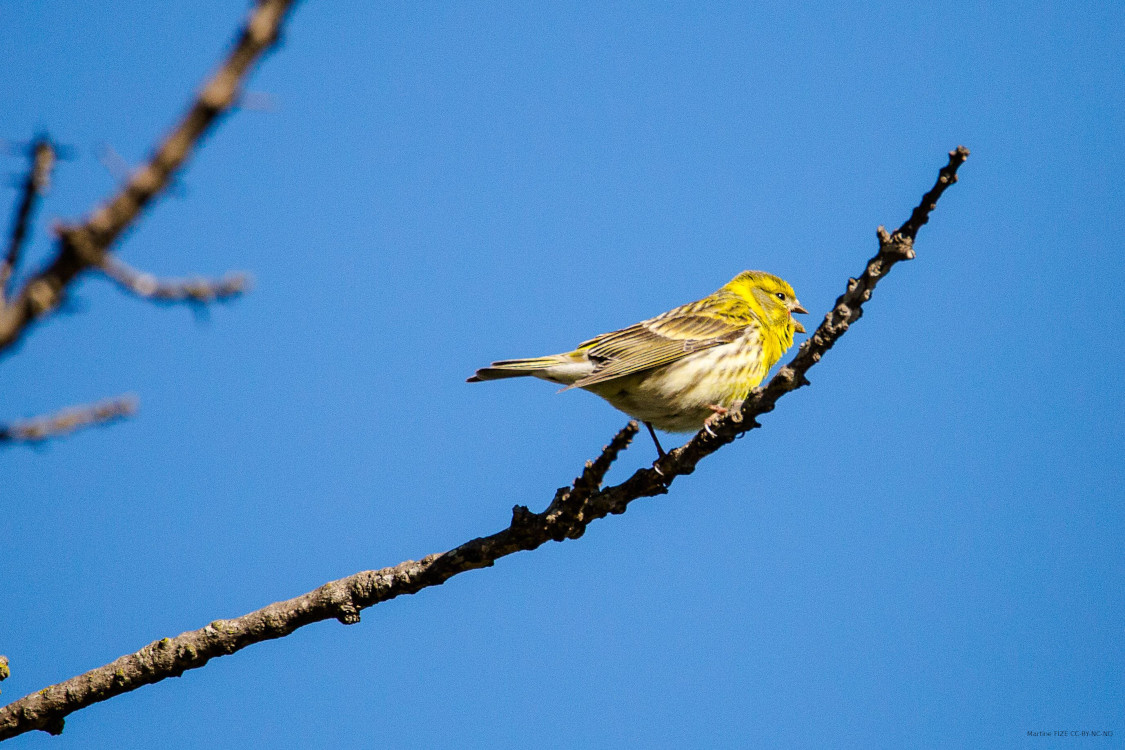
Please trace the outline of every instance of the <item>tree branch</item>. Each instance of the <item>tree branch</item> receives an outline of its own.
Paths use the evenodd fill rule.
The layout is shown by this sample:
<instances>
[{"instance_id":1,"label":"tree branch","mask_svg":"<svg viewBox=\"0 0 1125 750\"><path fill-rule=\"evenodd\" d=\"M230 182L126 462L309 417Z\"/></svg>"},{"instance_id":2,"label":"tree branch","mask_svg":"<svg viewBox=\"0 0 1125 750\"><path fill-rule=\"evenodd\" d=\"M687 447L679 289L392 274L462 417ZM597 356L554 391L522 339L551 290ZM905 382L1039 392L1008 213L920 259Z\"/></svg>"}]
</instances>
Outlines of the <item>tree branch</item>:
<instances>
[{"instance_id":1,"label":"tree branch","mask_svg":"<svg viewBox=\"0 0 1125 750\"><path fill-rule=\"evenodd\" d=\"M0 445L22 444L39 444L46 440L63 436L85 427L106 424L134 415L137 410L137 401L134 396L128 395L88 405L70 408L48 415L5 425L0 424Z\"/></svg>"},{"instance_id":2,"label":"tree branch","mask_svg":"<svg viewBox=\"0 0 1125 750\"><path fill-rule=\"evenodd\" d=\"M928 216L945 190L957 180L957 170L968 158L969 150L961 145L949 153L949 161L940 171L934 187L926 193L907 221L891 235L882 226L877 229L879 249L859 277L849 279L846 290L811 337L801 344L797 355L777 372L767 385L752 392L741 408L712 423L710 432L702 430L687 443L656 462L652 473L638 472L629 482L636 481L639 489L654 490L662 483L666 486L675 476L692 473L698 461L739 436L760 426L755 418L773 410L778 399L786 393L809 384L806 373L863 314L862 305L869 300L876 285L897 262L915 258L913 242L918 230L928 221Z\"/></svg>"},{"instance_id":3,"label":"tree branch","mask_svg":"<svg viewBox=\"0 0 1125 750\"><path fill-rule=\"evenodd\" d=\"M135 171L126 185L108 202L93 212L82 225L66 225L58 230L58 252L48 266L28 280L15 298L0 310L0 353L14 345L33 322L56 309L62 300L68 287L78 275L99 264L117 239L138 217L144 208L166 187L200 140L236 102L242 82L256 61L275 44L294 0L258 0L225 61L205 85L180 123L169 133L144 166Z\"/></svg>"},{"instance_id":4,"label":"tree branch","mask_svg":"<svg viewBox=\"0 0 1125 750\"><path fill-rule=\"evenodd\" d=\"M766 387L755 391L740 410L712 424L713 436L705 430L646 469L640 469L620 485L599 489L610 464L638 431L636 422L630 422L570 486L559 490L545 512L534 514L523 506L515 506L510 527L490 536L475 539L447 552L376 571L365 571L324 585L304 595L231 620L217 620L204 628L154 642L109 664L27 696L0 709L0 740L35 729L61 733L65 716L83 707L204 665L211 658L234 652L257 642L282 637L309 623L334 618L348 625L359 621L361 609L444 582L459 573L493 565L497 559L518 551L535 549L546 541L580 537L590 522L612 513L624 513L629 503L641 497L663 494L676 476L692 473L697 462L742 433L759 426L754 417L772 410L778 398L808 382L804 375L860 315L876 283L898 261L913 258L913 238L945 188L954 181L957 169L966 159L969 151L959 146L939 175L938 185L925 196L921 208L892 236L880 227L880 248L858 279L849 279L847 289L812 337L802 345L796 357L778 372Z\"/></svg>"},{"instance_id":5,"label":"tree branch","mask_svg":"<svg viewBox=\"0 0 1125 750\"><path fill-rule=\"evenodd\" d=\"M55 146L46 135L35 137L29 148L30 162L28 173L23 185L10 236L9 245L4 258L0 263L0 308L4 305L10 291L9 284L11 278L18 266L23 244L38 200L49 188L50 176L57 159Z\"/></svg>"},{"instance_id":6,"label":"tree branch","mask_svg":"<svg viewBox=\"0 0 1125 750\"><path fill-rule=\"evenodd\" d=\"M62 731L64 717L75 710L206 664L211 658L228 654L260 641L284 637L303 625L334 618L347 625L359 622L361 609L441 583L460 572L492 565L495 560L517 551L534 549L553 538L565 539L576 522L582 499L597 489L611 463L637 433L637 425L631 421L603 451L599 459L589 464L570 489L561 488L548 511L537 515L518 505L513 511L513 522L507 529L488 537L475 539L452 550L377 571L366 571L326 584L309 593L231 620L218 620L201 629L153 642L135 653L35 693L0 709L0 741L36 728L56 735Z\"/></svg>"},{"instance_id":7,"label":"tree branch","mask_svg":"<svg viewBox=\"0 0 1125 750\"><path fill-rule=\"evenodd\" d=\"M97 265L102 272L122 289L141 298L160 303L173 303L186 302L194 304L204 304L217 301L222 302L241 295L250 288L250 276L242 272L230 273L219 279L211 280L203 278L163 280L144 272L138 271L107 252Z\"/></svg>"}]
</instances>

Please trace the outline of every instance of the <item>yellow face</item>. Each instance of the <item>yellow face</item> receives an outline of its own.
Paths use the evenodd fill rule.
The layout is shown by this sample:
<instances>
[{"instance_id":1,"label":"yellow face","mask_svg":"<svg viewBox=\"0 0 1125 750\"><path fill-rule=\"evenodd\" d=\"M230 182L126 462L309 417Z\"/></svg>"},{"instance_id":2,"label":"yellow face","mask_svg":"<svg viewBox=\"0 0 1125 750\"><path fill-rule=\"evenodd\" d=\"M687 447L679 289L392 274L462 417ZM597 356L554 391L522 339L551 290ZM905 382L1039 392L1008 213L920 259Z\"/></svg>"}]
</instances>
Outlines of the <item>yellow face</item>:
<instances>
[{"instance_id":1,"label":"yellow face","mask_svg":"<svg viewBox=\"0 0 1125 750\"><path fill-rule=\"evenodd\" d=\"M732 280L727 286L748 300L754 300L762 312L767 325L780 327L788 324L792 325L793 330L802 333L806 332L804 326L798 321L792 318L792 313L807 313L797 298L793 289L786 281L774 275L759 271L745 271Z\"/></svg>"}]
</instances>

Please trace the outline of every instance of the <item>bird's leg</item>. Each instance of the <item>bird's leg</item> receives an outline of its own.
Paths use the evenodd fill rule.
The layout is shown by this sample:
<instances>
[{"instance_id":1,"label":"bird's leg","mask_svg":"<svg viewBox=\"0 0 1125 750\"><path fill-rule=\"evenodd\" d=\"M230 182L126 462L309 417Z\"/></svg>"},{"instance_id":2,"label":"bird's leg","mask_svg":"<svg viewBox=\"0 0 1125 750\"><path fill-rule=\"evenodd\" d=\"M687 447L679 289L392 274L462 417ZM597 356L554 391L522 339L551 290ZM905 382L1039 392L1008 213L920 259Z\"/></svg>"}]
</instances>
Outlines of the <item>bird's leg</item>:
<instances>
[{"instance_id":1,"label":"bird's leg","mask_svg":"<svg viewBox=\"0 0 1125 750\"><path fill-rule=\"evenodd\" d=\"M716 433L710 428L714 421L723 417L730 413L728 408L718 405L712 404L707 407L714 413L707 417L704 422L704 429L713 437L717 437Z\"/></svg>"},{"instance_id":2,"label":"bird's leg","mask_svg":"<svg viewBox=\"0 0 1125 750\"><path fill-rule=\"evenodd\" d=\"M662 447L650 422L645 421L644 424L648 430L653 440L659 455L659 458L663 458L667 455Z\"/></svg>"}]
</instances>

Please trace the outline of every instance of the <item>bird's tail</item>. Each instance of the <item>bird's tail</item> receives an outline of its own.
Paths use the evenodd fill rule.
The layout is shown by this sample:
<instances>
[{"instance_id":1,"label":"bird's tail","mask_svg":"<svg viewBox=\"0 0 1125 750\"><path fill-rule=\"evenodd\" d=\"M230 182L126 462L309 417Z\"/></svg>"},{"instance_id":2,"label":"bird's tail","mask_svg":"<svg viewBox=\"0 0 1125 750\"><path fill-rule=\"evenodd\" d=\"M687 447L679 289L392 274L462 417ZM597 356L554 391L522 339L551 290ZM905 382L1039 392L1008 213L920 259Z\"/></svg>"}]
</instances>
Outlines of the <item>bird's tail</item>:
<instances>
[{"instance_id":1,"label":"bird's tail","mask_svg":"<svg viewBox=\"0 0 1125 750\"><path fill-rule=\"evenodd\" d=\"M561 363L558 356L536 358L504 360L493 362L489 367L478 369L474 375L468 378L466 382L477 382L525 376L534 376Z\"/></svg>"}]
</instances>

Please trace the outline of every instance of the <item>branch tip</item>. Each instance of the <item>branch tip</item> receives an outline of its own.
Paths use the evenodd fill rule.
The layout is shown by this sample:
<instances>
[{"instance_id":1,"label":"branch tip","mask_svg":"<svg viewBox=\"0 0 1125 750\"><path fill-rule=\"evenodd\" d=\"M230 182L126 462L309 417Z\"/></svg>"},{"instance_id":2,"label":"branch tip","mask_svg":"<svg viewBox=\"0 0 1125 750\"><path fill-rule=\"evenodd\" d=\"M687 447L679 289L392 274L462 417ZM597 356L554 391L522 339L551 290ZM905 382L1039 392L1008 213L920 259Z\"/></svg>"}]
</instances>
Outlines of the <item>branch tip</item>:
<instances>
[{"instance_id":1,"label":"branch tip","mask_svg":"<svg viewBox=\"0 0 1125 750\"><path fill-rule=\"evenodd\" d=\"M948 153L949 161L940 171L934 186L924 196L907 221L897 230L894 234L913 240L920 228L928 222L929 216L936 206L937 202L946 189L957 181L957 170L968 158L970 153L968 149L960 145Z\"/></svg>"},{"instance_id":2,"label":"branch tip","mask_svg":"<svg viewBox=\"0 0 1125 750\"><path fill-rule=\"evenodd\" d=\"M175 280L163 280L151 274L134 269L108 253L93 264L108 278L125 291L143 299L158 303L175 303L204 304L227 301L246 293L251 285L251 276L242 272L230 273L219 279L210 280L202 278Z\"/></svg>"},{"instance_id":3,"label":"branch tip","mask_svg":"<svg viewBox=\"0 0 1125 750\"><path fill-rule=\"evenodd\" d=\"M61 437L83 428L98 425L105 425L135 415L138 408L137 398L131 394L93 404L70 408L44 416L0 426L0 444L39 444L49 439Z\"/></svg>"},{"instance_id":4,"label":"branch tip","mask_svg":"<svg viewBox=\"0 0 1125 750\"><path fill-rule=\"evenodd\" d=\"M30 162L17 205L5 257L0 262L0 308L10 293L9 283L18 267L24 243L39 200L49 189L51 175L58 158L56 146L46 134L35 137L28 149Z\"/></svg>"}]
</instances>

